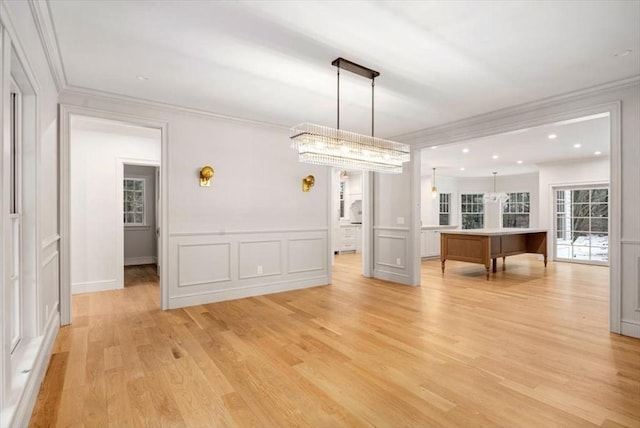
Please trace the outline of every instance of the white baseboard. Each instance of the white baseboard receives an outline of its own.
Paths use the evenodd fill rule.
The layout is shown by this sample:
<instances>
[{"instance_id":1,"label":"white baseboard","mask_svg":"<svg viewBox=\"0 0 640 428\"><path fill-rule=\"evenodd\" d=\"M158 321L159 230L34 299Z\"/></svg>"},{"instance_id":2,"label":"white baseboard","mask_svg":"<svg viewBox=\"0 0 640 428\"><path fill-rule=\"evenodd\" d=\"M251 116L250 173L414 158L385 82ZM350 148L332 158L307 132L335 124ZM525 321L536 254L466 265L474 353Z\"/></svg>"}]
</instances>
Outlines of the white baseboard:
<instances>
[{"instance_id":1,"label":"white baseboard","mask_svg":"<svg viewBox=\"0 0 640 428\"><path fill-rule=\"evenodd\" d=\"M127 266L135 265L156 264L157 262L157 257L151 256L146 256L144 257L133 257L125 258L124 261L124 265Z\"/></svg>"},{"instance_id":2,"label":"white baseboard","mask_svg":"<svg viewBox=\"0 0 640 428\"><path fill-rule=\"evenodd\" d=\"M123 289L123 284L119 281L115 279L111 280L97 281L93 281L82 283L75 283L71 285L72 294L78 294L83 293L105 291L119 289Z\"/></svg>"},{"instance_id":3,"label":"white baseboard","mask_svg":"<svg viewBox=\"0 0 640 428\"><path fill-rule=\"evenodd\" d=\"M196 293L188 295L169 297L169 309L172 309L202 304L212 303L230 300L263 295L289 291L318 286L329 285L329 276L322 275L317 277L309 278L303 280L285 281L268 284L251 285L232 289L210 291L202 293Z\"/></svg>"},{"instance_id":4,"label":"white baseboard","mask_svg":"<svg viewBox=\"0 0 640 428\"><path fill-rule=\"evenodd\" d=\"M55 307L55 311L48 321L43 339L39 349L25 386L24 390L16 406L16 410L14 414L13 421L9 426L22 427L27 427L42 383L50 360L51 354L60 326L60 318L58 309Z\"/></svg>"},{"instance_id":5,"label":"white baseboard","mask_svg":"<svg viewBox=\"0 0 640 428\"><path fill-rule=\"evenodd\" d=\"M415 284L411 283L409 276L405 274L401 274L393 272L380 269L374 269L373 276L375 278L397 283L410 286L418 286L421 284Z\"/></svg>"},{"instance_id":6,"label":"white baseboard","mask_svg":"<svg viewBox=\"0 0 640 428\"><path fill-rule=\"evenodd\" d=\"M637 338L640 338L640 322L629 320L622 320L620 324L621 328L620 334Z\"/></svg>"}]
</instances>

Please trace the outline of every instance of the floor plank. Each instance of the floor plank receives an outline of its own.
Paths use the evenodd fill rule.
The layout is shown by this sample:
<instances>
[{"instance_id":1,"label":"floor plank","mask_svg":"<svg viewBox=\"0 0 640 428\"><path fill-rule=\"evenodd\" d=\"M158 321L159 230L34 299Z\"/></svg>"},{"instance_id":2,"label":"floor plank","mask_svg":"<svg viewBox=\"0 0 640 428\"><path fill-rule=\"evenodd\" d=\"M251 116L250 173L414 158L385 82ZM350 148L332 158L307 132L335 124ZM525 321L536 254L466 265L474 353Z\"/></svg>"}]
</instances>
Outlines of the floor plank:
<instances>
[{"instance_id":1,"label":"floor plank","mask_svg":"<svg viewBox=\"0 0 640 428\"><path fill-rule=\"evenodd\" d=\"M274 427L401 426L440 427L485 426L640 427L640 340L608 333L608 268L553 262L545 269L534 255L510 256L506 271L499 271L486 282L482 266L450 261L443 276L438 259L422 261L422 287L409 287L361 277L359 255L345 254L336 257L333 285L168 311L159 311L159 290L154 266L126 268L127 287L123 290L73 296L74 323L60 330L29 426L37 427L78 426Z\"/></svg>"}]
</instances>

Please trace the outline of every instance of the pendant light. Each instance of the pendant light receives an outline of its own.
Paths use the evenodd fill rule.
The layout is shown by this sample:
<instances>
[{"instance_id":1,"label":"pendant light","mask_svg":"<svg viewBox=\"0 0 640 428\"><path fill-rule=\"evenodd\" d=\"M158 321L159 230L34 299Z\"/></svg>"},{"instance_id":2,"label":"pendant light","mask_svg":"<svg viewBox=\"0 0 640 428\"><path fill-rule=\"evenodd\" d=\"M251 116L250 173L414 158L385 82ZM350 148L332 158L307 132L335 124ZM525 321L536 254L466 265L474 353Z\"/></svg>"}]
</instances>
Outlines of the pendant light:
<instances>
[{"instance_id":1,"label":"pendant light","mask_svg":"<svg viewBox=\"0 0 640 428\"><path fill-rule=\"evenodd\" d=\"M291 138L295 147L298 151L300 162L346 168L389 173L402 173L403 163L410 161L410 145L374 137L374 80L380 73L342 58L338 58L331 63L337 67L337 129L309 123L303 123L292 128ZM371 123L371 136L340 130L340 72L341 68L371 80L372 96Z\"/></svg>"},{"instance_id":2,"label":"pendant light","mask_svg":"<svg viewBox=\"0 0 640 428\"><path fill-rule=\"evenodd\" d=\"M432 186L431 190L432 198L436 198L438 194L438 190L436 186L435 176L435 172L436 168L432 168L433 172L432 173Z\"/></svg>"},{"instance_id":3,"label":"pendant light","mask_svg":"<svg viewBox=\"0 0 640 428\"><path fill-rule=\"evenodd\" d=\"M509 197L506 193L502 192L496 192L496 178L497 172L492 172L493 176L493 192L485 193L483 196L483 202L489 202L493 203L498 202L503 203L507 201Z\"/></svg>"}]
</instances>

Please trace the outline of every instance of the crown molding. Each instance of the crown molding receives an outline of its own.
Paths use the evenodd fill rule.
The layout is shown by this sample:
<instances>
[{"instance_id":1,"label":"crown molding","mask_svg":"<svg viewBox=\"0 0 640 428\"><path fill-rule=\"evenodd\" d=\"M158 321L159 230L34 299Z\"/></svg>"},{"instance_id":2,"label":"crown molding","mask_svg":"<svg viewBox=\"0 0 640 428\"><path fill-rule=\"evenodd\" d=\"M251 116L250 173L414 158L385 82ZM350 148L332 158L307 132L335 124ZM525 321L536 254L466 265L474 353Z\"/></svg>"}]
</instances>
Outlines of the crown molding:
<instances>
[{"instance_id":1,"label":"crown molding","mask_svg":"<svg viewBox=\"0 0 640 428\"><path fill-rule=\"evenodd\" d=\"M240 117L233 116L212 112L207 110L160 102L156 101L87 88L72 85L69 85L60 92L59 98L65 102L63 97L70 96L86 97L107 102L113 102L126 103L136 107L150 108L171 113L180 113L197 117L212 118L243 123L266 128L285 130L289 130L290 126Z\"/></svg>"},{"instance_id":2,"label":"crown molding","mask_svg":"<svg viewBox=\"0 0 640 428\"><path fill-rule=\"evenodd\" d=\"M67 87L67 79L57 39L54 25L51 16L48 1L28 0L37 31L46 57L49 68L58 92Z\"/></svg>"},{"instance_id":3,"label":"crown molding","mask_svg":"<svg viewBox=\"0 0 640 428\"><path fill-rule=\"evenodd\" d=\"M505 132L504 126L499 125L494 129L486 124L494 121L503 120L561 104L620 89L640 85L640 74L631 77L594 86L576 91L549 97L527 103L505 108L482 114L465 118L455 121L396 136L391 139L410 144L414 148L421 149L429 146L431 141L457 135L453 140L461 141L468 139L466 135L471 129L482 128L484 135L490 135L501 132ZM514 130L523 127L513 120L512 125ZM467 130L465 134L456 135L459 129Z\"/></svg>"}]
</instances>

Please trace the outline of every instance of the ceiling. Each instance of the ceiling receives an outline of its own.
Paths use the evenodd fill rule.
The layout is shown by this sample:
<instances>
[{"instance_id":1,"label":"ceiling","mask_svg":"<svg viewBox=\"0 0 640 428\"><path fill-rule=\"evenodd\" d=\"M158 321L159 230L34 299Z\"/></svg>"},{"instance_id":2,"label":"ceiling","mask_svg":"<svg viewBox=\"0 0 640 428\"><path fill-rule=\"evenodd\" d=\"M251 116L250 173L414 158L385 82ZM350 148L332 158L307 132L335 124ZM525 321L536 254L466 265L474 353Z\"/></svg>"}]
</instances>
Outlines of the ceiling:
<instances>
[{"instance_id":1,"label":"ceiling","mask_svg":"<svg viewBox=\"0 0 640 428\"><path fill-rule=\"evenodd\" d=\"M437 176L462 177L490 177L494 171L502 175L516 175L537 172L540 164L555 162L566 162L578 160L605 158L610 154L610 123L608 113L604 113L500 134L475 140L443 146L435 146L422 150L422 175L430 175L435 166Z\"/></svg>"},{"instance_id":2,"label":"ceiling","mask_svg":"<svg viewBox=\"0 0 640 428\"><path fill-rule=\"evenodd\" d=\"M423 2L347 1L75 1L48 1L68 87L86 88L287 126L307 121L335 127L336 115L336 70L330 62L340 56L380 72L375 88L376 136L391 137L490 111L633 76L640 75L640 1L427 1ZM346 72L341 75L341 128L356 132L370 133L371 86L367 79Z\"/></svg>"}]
</instances>

